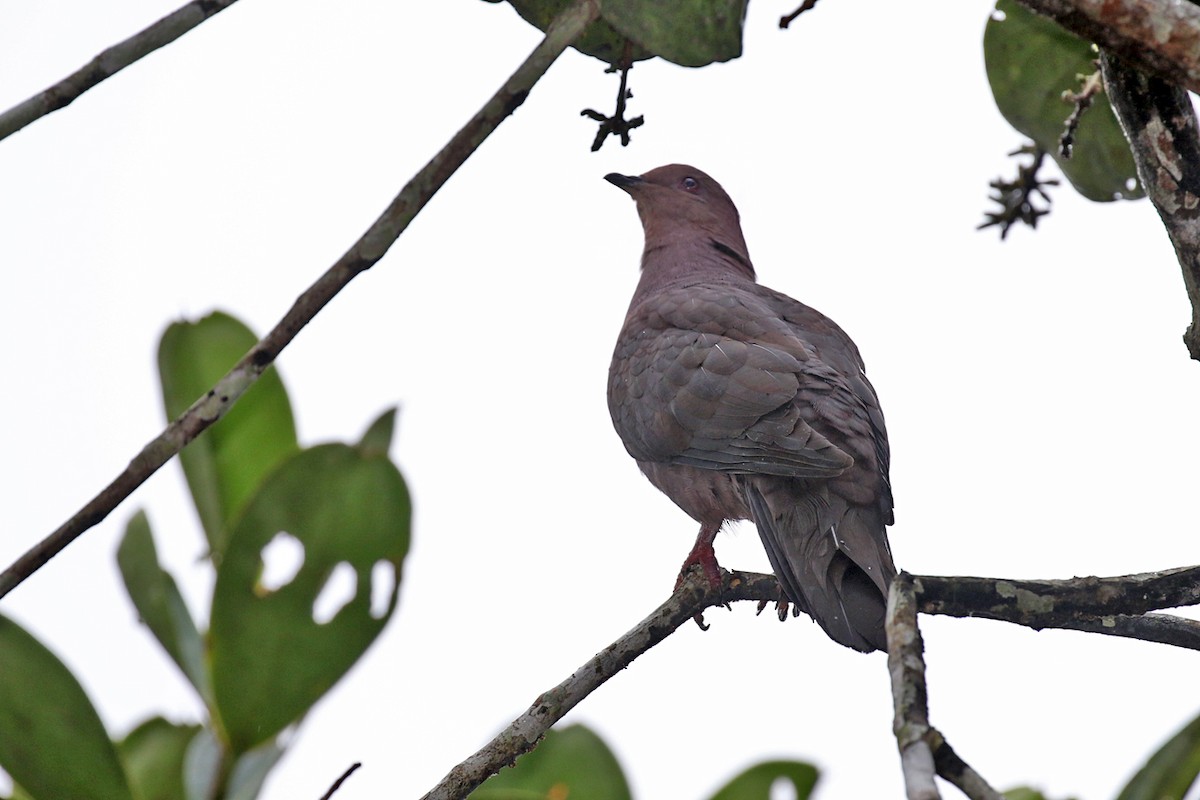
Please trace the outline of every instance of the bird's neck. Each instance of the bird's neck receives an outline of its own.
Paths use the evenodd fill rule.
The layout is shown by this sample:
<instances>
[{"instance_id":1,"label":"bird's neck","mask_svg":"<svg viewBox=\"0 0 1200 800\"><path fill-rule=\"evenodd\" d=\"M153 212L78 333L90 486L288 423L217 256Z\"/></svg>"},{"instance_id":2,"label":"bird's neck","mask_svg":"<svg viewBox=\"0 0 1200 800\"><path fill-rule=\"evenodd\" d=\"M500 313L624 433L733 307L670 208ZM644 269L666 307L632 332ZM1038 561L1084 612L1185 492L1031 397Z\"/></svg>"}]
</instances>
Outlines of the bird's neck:
<instances>
[{"instance_id":1,"label":"bird's neck","mask_svg":"<svg viewBox=\"0 0 1200 800\"><path fill-rule=\"evenodd\" d=\"M677 283L715 282L755 282L755 272L740 236L733 242L727 237L705 236L671 240L657 239L647 241L643 255L641 276L635 295L641 297Z\"/></svg>"}]
</instances>

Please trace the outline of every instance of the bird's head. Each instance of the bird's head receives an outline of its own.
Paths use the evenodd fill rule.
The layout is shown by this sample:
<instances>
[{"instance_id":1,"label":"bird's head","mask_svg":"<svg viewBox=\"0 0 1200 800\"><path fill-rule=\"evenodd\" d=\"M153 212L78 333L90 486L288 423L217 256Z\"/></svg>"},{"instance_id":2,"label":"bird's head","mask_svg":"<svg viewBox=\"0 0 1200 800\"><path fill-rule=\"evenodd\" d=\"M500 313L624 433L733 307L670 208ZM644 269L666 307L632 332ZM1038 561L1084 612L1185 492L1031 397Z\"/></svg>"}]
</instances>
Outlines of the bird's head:
<instances>
[{"instance_id":1,"label":"bird's head","mask_svg":"<svg viewBox=\"0 0 1200 800\"><path fill-rule=\"evenodd\" d=\"M710 246L739 262L754 277L736 206L719 183L702 171L688 165L672 164L653 169L639 176L630 176L614 173L606 174L605 179L625 191L635 200L645 233L647 253L658 248L695 245Z\"/></svg>"}]
</instances>

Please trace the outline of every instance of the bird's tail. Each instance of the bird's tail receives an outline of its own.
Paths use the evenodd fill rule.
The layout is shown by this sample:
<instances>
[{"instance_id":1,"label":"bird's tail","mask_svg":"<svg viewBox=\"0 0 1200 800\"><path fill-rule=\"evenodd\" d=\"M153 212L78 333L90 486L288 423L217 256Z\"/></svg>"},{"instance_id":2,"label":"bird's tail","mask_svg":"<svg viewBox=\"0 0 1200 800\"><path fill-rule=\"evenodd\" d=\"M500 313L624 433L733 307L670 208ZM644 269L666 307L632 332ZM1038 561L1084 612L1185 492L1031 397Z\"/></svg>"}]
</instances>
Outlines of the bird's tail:
<instances>
[{"instance_id":1,"label":"bird's tail","mask_svg":"<svg viewBox=\"0 0 1200 800\"><path fill-rule=\"evenodd\" d=\"M814 481L797 488L795 479L765 479L760 477L746 480L745 492L752 515L776 576L789 599L815 619L832 639L848 647L865 652L887 649L884 627L888 586L895 574L882 515L874 509L851 505Z\"/></svg>"}]
</instances>

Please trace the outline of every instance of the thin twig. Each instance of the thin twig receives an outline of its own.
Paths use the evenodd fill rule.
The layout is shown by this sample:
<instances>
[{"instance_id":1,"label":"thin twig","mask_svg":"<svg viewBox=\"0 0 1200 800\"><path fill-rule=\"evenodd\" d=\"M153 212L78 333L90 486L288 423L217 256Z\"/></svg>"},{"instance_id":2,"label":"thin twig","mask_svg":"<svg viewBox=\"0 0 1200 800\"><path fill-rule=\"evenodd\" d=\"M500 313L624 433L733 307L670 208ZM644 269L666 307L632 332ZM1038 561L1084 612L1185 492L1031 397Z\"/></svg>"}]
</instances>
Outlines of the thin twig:
<instances>
[{"instance_id":1,"label":"thin twig","mask_svg":"<svg viewBox=\"0 0 1200 800\"><path fill-rule=\"evenodd\" d=\"M1053 20L1079 37L1115 54L1137 69L1196 92L1200 92L1200 6L1190 2L1170 2L1166 0L1043 0L1018 0L1022 5Z\"/></svg>"},{"instance_id":2,"label":"thin twig","mask_svg":"<svg viewBox=\"0 0 1200 800\"><path fill-rule=\"evenodd\" d=\"M626 101L634 96L627 86L628 74L633 65L630 55L632 43L626 42L624 58L608 71L616 71L620 73L619 86L614 114L610 117L592 109L584 109L580 114L600 123L598 130L591 147L592 152L599 151L610 134L619 137L622 146L628 146L630 142L630 132L644 124L644 116L640 115L629 120L625 120Z\"/></svg>"},{"instance_id":3,"label":"thin twig","mask_svg":"<svg viewBox=\"0 0 1200 800\"><path fill-rule=\"evenodd\" d=\"M1082 86L1078 93L1066 89L1061 96L1063 100L1074 105L1072 112L1064 122L1064 129L1059 138L1059 154L1065 158L1071 158L1076 134L1083 115L1091 106L1095 96L1103 92L1103 82L1098 68L1092 73L1085 76L1080 76Z\"/></svg>"},{"instance_id":4,"label":"thin twig","mask_svg":"<svg viewBox=\"0 0 1200 800\"><path fill-rule=\"evenodd\" d=\"M0 575L1 598L90 527L100 522L139 485L198 435L222 417L309 321L352 279L378 262L427 202L497 126L522 104L531 88L555 60L599 14L597 0L577 0L558 15L548 28L544 39L498 91L429 163L425 165L354 245L297 300L279 323L232 368L209 392L194 403L143 449L114 481L48 537L29 550Z\"/></svg>"},{"instance_id":5,"label":"thin twig","mask_svg":"<svg viewBox=\"0 0 1200 800\"><path fill-rule=\"evenodd\" d=\"M939 800L940 795L934 780L936 769L932 749L927 737L930 731L928 716L923 643L917 622L918 613L912 576L902 572L891 584L887 604L886 629L888 644L888 665L891 678L894 706L893 730L897 741L908 800Z\"/></svg>"},{"instance_id":6,"label":"thin twig","mask_svg":"<svg viewBox=\"0 0 1200 800\"><path fill-rule=\"evenodd\" d=\"M777 600L782 596L774 576L749 573L723 573L723 586L713 588L698 568L688 573L668 600L637 625L584 664L565 680L536 699L530 708L512 722L490 742L451 770L422 800L458 800L465 797L491 775L532 749L549 728L592 692L693 617L708 608L739 600Z\"/></svg>"},{"instance_id":7,"label":"thin twig","mask_svg":"<svg viewBox=\"0 0 1200 800\"><path fill-rule=\"evenodd\" d=\"M1200 360L1200 220L1196 217L1200 202L1200 135L1194 110L1187 92L1159 78L1150 76L1103 50L1100 61L1109 99L1131 146L1139 180L1164 224L1182 270L1186 293L1192 306L1192 320L1183 338L1192 360ZM1192 3L1183 3L1191 9L1198 9Z\"/></svg>"},{"instance_id":8,"label":"thin twig","mask_svg":"<svg viewBox=\"0 0 1200 800\"><path fill-rule=\"evenodd\" d=\"M812 9L816 4L818 0L804 0L801 5L791 12L781 17L779 21L779 27L786 30L794 20L807 11Z\"/></svg>"},{"instance_id":9,"label":"thin twig","mask_svg":"<svg viewBox=\"0 0 1200 800\"><path fill-rule=\"evenodd\" d=\"M968 764L959 757L937 729L930 727L926 735L926 740L933 751L937 774L957 787L971 800L1004 800L1004 796L992 787Z\"/></svg>"},{"instance_id":10,"label":"thin twig","mask_svg":"<svg viewBox=\"0 0 1200 800\"><path fill-rule=\"evenodd\" d=\"M136 34L102 52L81 68L52 86L17 105L0 115L0 139L5 138L38 119L68 105L85 92L150 53L170 43L211 17L233 4L237 0L195 0L190 2Z\"/></svg>"},{"instance_id":11,"label":"thin twig","mask_svg":"<svg viewBox=\"0 0 1200 800\"><path fill-rule=\"evenodd\" d=\"M1017 177L1009 181L999 177L989 183L995 192L988 198L1000 206L998 211L985 212L985 221L977 226L977 230L999 225L1001 240L1005 239L1010 228L1019 221L1035 229L1039 218L1048 214L1051 198L1045 187L1058 184L1057 179L1042 179L1039 174L1047 152L1033 142L1007 154L1011 156L1029 155L1034 156L1029 164L1019 164ZM1036 196L1040 196L1046 203L1046 208L1039 208L1034 201Z\"/></svg>"},{"instance_id":12,"label":"thin twig","mask_svg":"<svg viewBox=\"0 0 1200 800\"><path fill-rule=\"evenodd\" d=\"M1077 619L1065 621L1057 627L1069 629L1135 639L1200 651L1200 621L1161 613L1149 613L1141 615L1131 615L1081 616Z\"/></svg>"},{"instance_id":13,"label":"thin twig","mask_svg":"<svg viewBox=\"0 0 1200 800\"><path fill-rule=\"evenodd\" d=\"M357 770L362 766L361 762L355 762L348 768L342 774L318 800L329 800L338 790L347 779Z\"/></svg>"}]
</instances>

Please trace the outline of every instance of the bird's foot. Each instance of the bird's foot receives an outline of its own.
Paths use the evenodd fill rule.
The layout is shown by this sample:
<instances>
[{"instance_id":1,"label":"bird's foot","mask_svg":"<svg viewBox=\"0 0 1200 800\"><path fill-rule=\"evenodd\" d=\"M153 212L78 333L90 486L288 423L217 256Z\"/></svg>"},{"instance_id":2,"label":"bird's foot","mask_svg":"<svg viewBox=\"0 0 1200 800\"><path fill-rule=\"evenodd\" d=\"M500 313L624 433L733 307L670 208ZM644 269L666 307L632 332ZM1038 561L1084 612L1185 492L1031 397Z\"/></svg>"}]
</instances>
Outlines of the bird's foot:
<instances>
[{"instance_id":1,"label":"bird's foot","mask_svg":"<svg viewBox=\"0 0 1200 800\"><path fill-rule=\"evenodd\" d=\"M699 566L712 589L718 589L722 587L723 583L720 566L717 562L711 539L702 535L697 541L695 545L683 563L675 584L676 590L681 586L689 571L695 566Z\"/></svg>"},{"instance_id":2,"label":"bird's foot","mask_svg":"<svg viewBox=\"0 0 1200 800\"><path fill-rule=\"evenodd\" d=\"M724 584L721 567L717 562L715 552L713 548L713 535L715 531L710 532L703 528L692 550L682 565L675 584L675 590L679 589L688 575L695 567L699 567L710 587L714 590L720 590ZM707 631L710 626L704 622L703 613L698 613L692 617L701 630ZM726 609L731 609L730 604L724 603Z\"/></svg>"}]
</instances>

